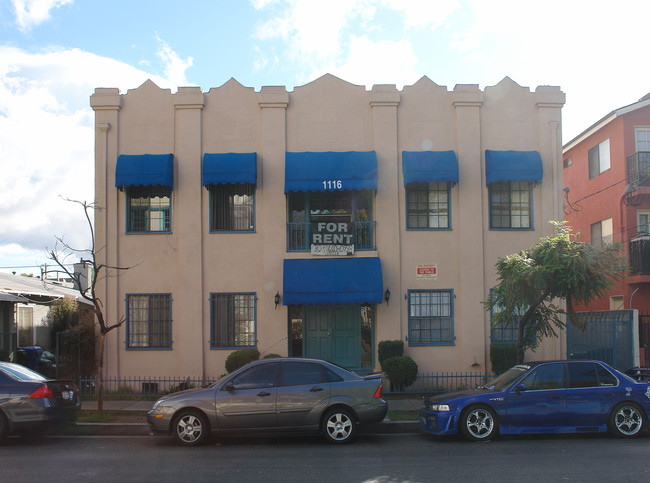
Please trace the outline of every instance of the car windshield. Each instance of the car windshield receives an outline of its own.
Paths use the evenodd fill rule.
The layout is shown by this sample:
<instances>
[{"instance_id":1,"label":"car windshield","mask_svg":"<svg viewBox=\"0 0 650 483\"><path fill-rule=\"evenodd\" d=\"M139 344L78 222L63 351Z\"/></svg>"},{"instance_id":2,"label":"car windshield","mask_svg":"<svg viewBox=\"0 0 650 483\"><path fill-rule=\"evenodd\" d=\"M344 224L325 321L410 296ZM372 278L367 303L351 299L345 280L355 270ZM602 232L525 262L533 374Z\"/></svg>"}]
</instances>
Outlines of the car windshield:
<instances>
[{"instance_id":1,"label":"car windshield","mask_svg":"<svg viewBox=\"0 0 650 483\"><path fill-rule=\"evenodd\" d=\"M484 386L481 386L481 388L499 391L506 389L510 384L520 377L532 367L528 365L522 364L520 365L516 365L497 377L488 384Z\"/></svg>"},{"instance_id":2,"label":"car windshield","mask_svg":"<svg viewBox=\"0 0 650 483\"><path fill-rule=\"evenodd\" d=\"M15 378L24 381L46 381L47 379L40 374L33 371L23 366L17 364L9 363L5 363L0 366L0 369L9 374Z\"/></svg>"}]
</instances>

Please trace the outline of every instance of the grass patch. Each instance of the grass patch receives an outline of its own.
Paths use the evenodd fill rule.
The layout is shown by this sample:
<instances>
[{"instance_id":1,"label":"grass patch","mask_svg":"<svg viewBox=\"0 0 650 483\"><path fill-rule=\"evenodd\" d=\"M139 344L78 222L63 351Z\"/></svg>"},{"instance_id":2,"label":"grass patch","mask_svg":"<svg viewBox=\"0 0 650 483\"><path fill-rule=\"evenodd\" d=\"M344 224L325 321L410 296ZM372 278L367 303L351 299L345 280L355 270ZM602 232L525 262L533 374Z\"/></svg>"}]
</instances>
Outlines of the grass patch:
<instances>
[{"instance_id":1,"label":"grass patch","mask_svg":"<svg viewBox=\"0 0 650 483\"><path fill-rule=\"evenodd\" d=\"M387 415L390 421L417 421L419 416L419 410L389 410Z\"/></svg>"}]
</instances>

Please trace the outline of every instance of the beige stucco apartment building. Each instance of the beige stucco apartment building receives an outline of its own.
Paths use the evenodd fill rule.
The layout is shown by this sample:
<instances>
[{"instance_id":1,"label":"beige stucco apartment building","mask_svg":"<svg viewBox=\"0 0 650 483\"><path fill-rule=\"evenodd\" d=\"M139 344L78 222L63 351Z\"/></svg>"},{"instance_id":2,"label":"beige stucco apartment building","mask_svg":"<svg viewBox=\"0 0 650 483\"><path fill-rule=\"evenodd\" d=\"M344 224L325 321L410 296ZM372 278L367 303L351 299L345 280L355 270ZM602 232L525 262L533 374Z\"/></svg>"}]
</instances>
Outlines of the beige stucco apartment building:
<instances>
[{"instance_id":1,"label":"beige stucco apartment building","mask_svg":"<svg viewBox=\"0 0 650 483\"><path fill-rule=\"evenodd\" d=\"M481 306L495 282L496 259L529 246L554 230L548 221L562 219L561 108L566 98L558 87L540 86L533 92L507 78L481 91L477 85L438 86L426 77L400 91L393 85L357 86L327 75L289 92L283 85L248 89L234 80L205 92L196 87L180 87L175 94L148 81L123 95L115 88L97 88L90 101L96 117L96 203L103 209L95 214L98 259L109 266L130 268L99 281L106 318L112 323L126 316L126 323L108 336L105 366L108 376L214 377L224 373L225 358L235 349L254 347L262 353L324 358L358 370L378 369L377 348L379 341L401 339L421 371L489 371L490 341L511 341L512 332L491 329L490 314ZM539 347L535 358L564 358L563 340L553 339Z\"/></svg>"}]
</instances>

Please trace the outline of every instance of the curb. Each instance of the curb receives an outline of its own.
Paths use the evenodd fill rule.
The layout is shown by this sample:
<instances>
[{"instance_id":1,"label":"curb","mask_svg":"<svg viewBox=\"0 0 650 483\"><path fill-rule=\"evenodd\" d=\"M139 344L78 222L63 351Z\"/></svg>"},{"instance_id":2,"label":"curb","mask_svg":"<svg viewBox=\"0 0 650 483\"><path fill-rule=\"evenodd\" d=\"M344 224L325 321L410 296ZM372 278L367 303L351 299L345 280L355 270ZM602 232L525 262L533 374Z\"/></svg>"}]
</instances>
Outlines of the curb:
<instances>
[{"instance_id":1,"label":"curb","mask_svg":"<svg viewBox=\"0 0 650 483\"><path fill-rule=\"evenodd\" d=\"M65 426L56 431L56 435L69 436L150 436L151 432L147 423L78 423ZM418 421L393 421L385 420L384 422L364 426L359 429L359 434L393 434L416 433L420 432Z\"/></svg>"}]
</instances>

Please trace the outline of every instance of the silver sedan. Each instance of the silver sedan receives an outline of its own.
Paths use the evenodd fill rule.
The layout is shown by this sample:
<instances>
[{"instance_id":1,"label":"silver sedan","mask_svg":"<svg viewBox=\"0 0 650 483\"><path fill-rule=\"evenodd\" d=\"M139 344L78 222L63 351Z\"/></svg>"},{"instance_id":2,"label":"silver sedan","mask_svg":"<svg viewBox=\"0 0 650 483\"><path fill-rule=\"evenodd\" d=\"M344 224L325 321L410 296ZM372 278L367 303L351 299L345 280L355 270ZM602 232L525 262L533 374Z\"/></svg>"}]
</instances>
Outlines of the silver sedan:
<instances>
[{"instance_id":1,"label":"silver sedan","mask_svg":"<svg viewBox=\"0 0 650 483\"><path fill-rule=\"evenodd\" d=\"M201 444L212 434L229 432L306 431L320 431L326 440L333 443L347 443L353 439L358 425L382 421L387 413L387 403L382 399L381 374L361 376L326 361L300 358L283 358L254 361L207 388L189 390L164 396L156 402L146 417L153 433L172 434L181 445L192 446Z\"/></svg>"}]
</instances>

